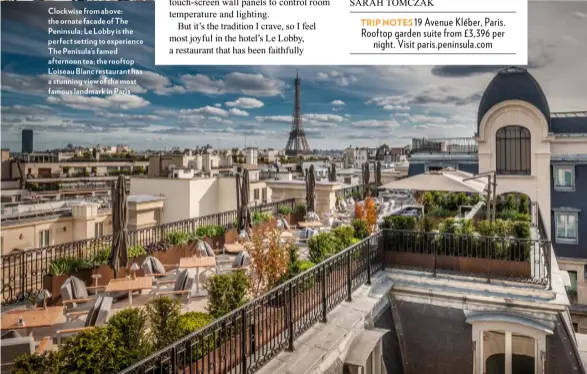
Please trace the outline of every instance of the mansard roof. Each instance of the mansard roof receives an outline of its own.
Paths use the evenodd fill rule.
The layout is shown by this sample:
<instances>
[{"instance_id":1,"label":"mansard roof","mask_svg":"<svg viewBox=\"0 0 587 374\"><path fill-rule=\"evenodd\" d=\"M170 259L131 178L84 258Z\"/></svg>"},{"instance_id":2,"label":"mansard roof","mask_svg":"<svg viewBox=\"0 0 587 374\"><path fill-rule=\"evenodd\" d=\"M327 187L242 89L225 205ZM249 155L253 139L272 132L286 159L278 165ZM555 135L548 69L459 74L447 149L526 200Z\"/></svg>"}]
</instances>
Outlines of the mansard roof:
<instances>
[{"instance_id":1,"label":"mansard roof","mask_svg":"<svg viewBox=\"0 0 587 374\"><path fill-rule=\"evenodd\" d=\"M490 83L484 93L479 106L478 115L478 131L481 122L486 113L494 106L502 102L510 100L520 100L531 104L538 108L544 115L548 121L550 118L550 109L545 95L539 84L536 80L526 69L517 67L511 67L499 71Z\"/></svg>"}]
</instances>

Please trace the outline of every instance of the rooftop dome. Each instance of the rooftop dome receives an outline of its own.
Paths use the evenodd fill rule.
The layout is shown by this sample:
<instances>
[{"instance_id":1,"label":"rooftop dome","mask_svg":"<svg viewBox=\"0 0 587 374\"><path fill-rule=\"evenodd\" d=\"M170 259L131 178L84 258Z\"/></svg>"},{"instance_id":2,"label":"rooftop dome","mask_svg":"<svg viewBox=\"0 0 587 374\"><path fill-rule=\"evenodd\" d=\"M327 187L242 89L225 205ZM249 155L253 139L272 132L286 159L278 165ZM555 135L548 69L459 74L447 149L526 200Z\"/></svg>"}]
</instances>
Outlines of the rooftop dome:
<instances>
[{"instance_id":1,"label":"rooftop dome","mask_svg":"<svg viewBox=\"0 0 587 374\"><path fill-rule=\"evenodd\" d=\"M481 121L485 114L495 105L508 100L520 100L532 104L540 110L548 121L550 128L550 112L548 103L545 95L539 84L531 74L526 69L517 67L511 67L499 71L490 83L484 93L479 106L478 115L478 132Z\"/></svg>"}]
</instances>

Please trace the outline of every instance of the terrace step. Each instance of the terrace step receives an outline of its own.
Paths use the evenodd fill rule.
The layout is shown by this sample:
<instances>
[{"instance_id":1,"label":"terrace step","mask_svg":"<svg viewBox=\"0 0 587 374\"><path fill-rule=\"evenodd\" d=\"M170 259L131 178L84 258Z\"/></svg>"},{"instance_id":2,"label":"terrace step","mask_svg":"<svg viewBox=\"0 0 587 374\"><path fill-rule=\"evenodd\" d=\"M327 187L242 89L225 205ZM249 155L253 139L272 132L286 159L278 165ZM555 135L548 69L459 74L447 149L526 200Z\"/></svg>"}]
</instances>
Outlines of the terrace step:
<instances>
[{"instance_id":1,"label":"terrace step","mask_svg":"<svg viewBox=\"0 0 587 374\"><path fill-rule=\"evenodd\" d=\"M388 270L388 275L395 285L401 285L450 291L455 291L463 293L473 293L485 296L506 297L532 301L537 299L545 301L554 300L557 295L552 291L546 290L544 285L540 285L499 280L492 280L488 284L486 279L481 279L472 277L438 273L436 277L432 274L428 272L413 270L397 269L393 268Z\"/></svg>"}]
</instances>

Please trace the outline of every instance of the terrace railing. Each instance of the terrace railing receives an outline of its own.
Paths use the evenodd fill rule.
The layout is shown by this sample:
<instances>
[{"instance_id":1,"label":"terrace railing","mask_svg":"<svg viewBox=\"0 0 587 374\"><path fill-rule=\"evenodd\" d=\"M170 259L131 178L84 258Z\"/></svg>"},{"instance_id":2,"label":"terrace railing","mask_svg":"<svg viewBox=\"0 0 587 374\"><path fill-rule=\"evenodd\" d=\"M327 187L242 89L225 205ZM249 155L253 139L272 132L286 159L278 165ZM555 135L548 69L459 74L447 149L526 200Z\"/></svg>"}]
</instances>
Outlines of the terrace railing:
<instances>
[{"instance_id":1,"label":"terrace railing","mask_svg":"<svg viewBox=\"0 0 587 374\"><path fill-rule=\"evenodd\" d=\"M478 143L472 138L460 137L462 138L416 138L412 139L412 147L410 152L411 154L420 153L441 153L470 154L474 154L478 153Z\"/></svg>"},{"instance_id":2,"label":"terrace railing","mask_svg":"<svg viewBox=\"0 0 587 374\"><path fill-rule=\"evenodd\" d=\"M22 251L17 251L1 256L2 278L2 305L12 304L24 300L31 294L42 290L43 277L48 274L52 262L59 258L70 257L82 259L92 259L98 251L111 247L112 235L72 242L41 248ZM216 214L165 224L149 228L129 231L129 246L140 245L144 247L157 244L164 240L169 233L176 232L184 232L189 233L204 225L220 225L230 230L237 217L237 210ZM293 209L295 200L290 199L281 201L264 204L251 207L251 212L270 212L276 215L282 206L287 206Z\"/></svg>"},{"instance_id":3,"label":"terrace railing","mask_svg":"<svg viewBox=\"0 0 587 374\"><path fill-rule=\"evenodd\" d=\"M385 238L386 264L391 267L395 267L431 271L436 275L437 272L444 272L475 277L484 277L489 281L493 278L541 284L550 289L551 283L551 275L549 269L551 252L549 240L521 239L509 237L489 237L483 236L401 230L385 230L383 234Z\"/></svg>"},{"instance_id":4,"label":"terrace railing","mask_svg":"<svg viewBox=\"0 0 587 374\"><path fill-rule=\"evenodd\" d=\"M450 234L426 233L385 229L350 247L233 311L210 324L123 370L119 374L183 373L192 372L204 374L253 374L282 351L295 349L295 340L318 322L327 322L328 313L343 302L351 300L353 292L363 284L369 284L374 273L387 267L404 266L408 263L421 270L443 271L452 270L464 275L478 276L485 273L488 278L504 278L503 270L510 270L509 279L550 285L550 278L544 265L550 260L544 258L547 241L465 236Z\"/></svg>"},{"instance_id":5,"label":"terrace railing","mask_svg":"<svg viewBox=\"0 0 587 374\"><path fill-rule=\"evenodd\" d=\"M193 373L210 374L239 373L243 374L255 372L282 351L295 349L294 340L318 322L326 322L329 312L344 301L351 301L352 292L365 283L369 284L373 273L383 269L384 257L382 241L383 235L379 232L350 247L239 308L130 367L120 372L145 374L156 373Z\"/></svg>"}]
</instances>

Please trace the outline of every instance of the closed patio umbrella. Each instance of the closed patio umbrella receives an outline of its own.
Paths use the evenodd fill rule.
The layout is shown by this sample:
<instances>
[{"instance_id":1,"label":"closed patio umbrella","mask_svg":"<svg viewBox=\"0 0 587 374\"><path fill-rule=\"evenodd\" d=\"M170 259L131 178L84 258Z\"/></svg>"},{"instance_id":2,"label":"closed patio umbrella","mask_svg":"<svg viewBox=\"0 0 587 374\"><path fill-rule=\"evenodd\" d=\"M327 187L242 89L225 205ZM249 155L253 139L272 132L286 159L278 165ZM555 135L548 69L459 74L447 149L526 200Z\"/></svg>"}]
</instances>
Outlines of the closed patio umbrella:
<instances>
[{"instance_id":1,"label":"closed patio umbrella","mask_svg":"<svg viewBox=\"0 0 587 374\"><path fill-rule=\"evenodd\" d=\"M381 184L381 162L379 161L377 161L376 168L376 175L375 177L376 187L379 187Z\"/></svg>"},{"instance_id":2,"label":"closed patio umbrella","mask_svg":"<svg viewBox=\"0 0 587 374\"><path fill-rule=\"evenodd\" d=\"M330 181L332 182L336 182L336 168L335 164L332 164L331 175Z\"/></svg>"},{"instance_id":3,"label":"closed patio umbrella","mask_svg":"<svg viewBox=\"0 0 587 374\"><path fill-rule=\"evenodd\" d=\"M119 269L127 266L128 262L128 243L127 220L127 214L128 210L127 203L127 197L126 178L124 175L120 175L112 189L112 247L108 262L109 266L113 269L115 279L117 276Z\"/></svg>"},{"instance_id":4,"label":"closed patio umbrella","mask_svg":"<svg viewBox=\"0 0 587 374\"><path fill-rule=\"evenodd\" d=\"M240 195L237 200L240 204L238 215L238 231L239 233L243 231L247 232L252 226L251 219L251 214L249 209L248 204L250 198L250 194L249 171L246 169L244 169L240 185Z\"/></svg>"},{"instance_id":5,"label":"closed patio umbrella","mask_svg":"<svg viewBox=\"0 0 587 374\"><path fill-rule=\"evenodd\" d=\"M315 174L314 165L311 165L308 172L306 176L306 196L307 212L315 212Z\"/></svg>"},{"instance_id":6,"label":"closed patio umbrella","mask_svg":"<svg viewBox=\"0 0 587 374\"><path fill-rule=\"evenodd\" d=\"M364 194L364 198L366 198L369 194L370 173L369 168L369 163L367 162L363 164L363 174Z\"/></svg>"}]
</instances>

